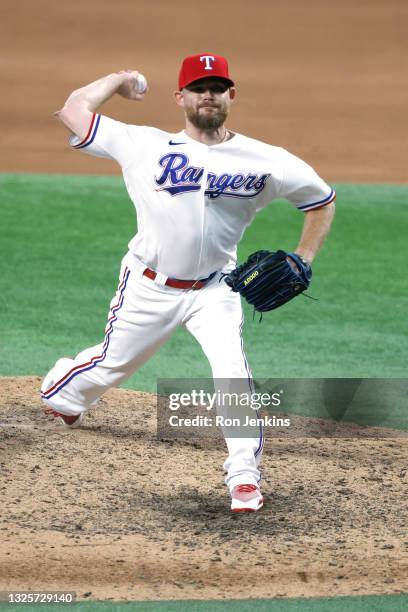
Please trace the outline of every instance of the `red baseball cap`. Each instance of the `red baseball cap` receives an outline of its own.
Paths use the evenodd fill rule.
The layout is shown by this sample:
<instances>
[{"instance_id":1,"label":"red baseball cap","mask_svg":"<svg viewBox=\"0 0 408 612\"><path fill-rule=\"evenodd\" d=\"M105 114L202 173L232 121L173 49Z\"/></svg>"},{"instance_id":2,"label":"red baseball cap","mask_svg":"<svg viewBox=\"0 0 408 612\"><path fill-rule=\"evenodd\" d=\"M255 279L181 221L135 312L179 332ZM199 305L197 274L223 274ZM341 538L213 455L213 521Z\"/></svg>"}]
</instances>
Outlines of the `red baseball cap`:
<instances>
[{"instance_id":1,"label":"red baseball cap","mask_svg":"<svg viewBox=\"0 0 408 612\"><path fill-rule=\"evenodd\" d=\"M179 87L179 90L198 80L205 78L212 77L220 78L228 82L229 86L234 86L234 82L229 78L228 64L227 59L221 56L210 54L199 54L197 55L189 56L184 59L180 70L178 83Z\"/></svg>"}]
</instances>

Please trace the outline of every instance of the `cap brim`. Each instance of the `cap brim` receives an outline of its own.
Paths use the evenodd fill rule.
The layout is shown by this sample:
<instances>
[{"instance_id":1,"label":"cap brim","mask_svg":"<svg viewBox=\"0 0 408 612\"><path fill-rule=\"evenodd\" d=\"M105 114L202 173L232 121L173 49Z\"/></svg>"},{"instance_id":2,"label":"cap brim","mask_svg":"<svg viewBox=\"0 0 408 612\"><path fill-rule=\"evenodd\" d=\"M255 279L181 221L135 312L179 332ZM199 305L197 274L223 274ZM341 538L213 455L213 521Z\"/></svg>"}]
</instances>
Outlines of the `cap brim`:
<instances>
[{"instance_id":1,"label":"cap brim","mask_svg":"<svg viewBox=\"0 0 408 612\"><path fill-rule=\"evenodd\" d=\"M227 83L229 87L233 87L235 85L233 81L230 79L224 76L219 76L215 74L210 75L193 79L183 84L184 85L180 88L182 89L186 87L187 87L193 83L196 83L200 81L205 80L209 78L213 79L217 79L223 81Z\"/></svg>"}]
</instances>

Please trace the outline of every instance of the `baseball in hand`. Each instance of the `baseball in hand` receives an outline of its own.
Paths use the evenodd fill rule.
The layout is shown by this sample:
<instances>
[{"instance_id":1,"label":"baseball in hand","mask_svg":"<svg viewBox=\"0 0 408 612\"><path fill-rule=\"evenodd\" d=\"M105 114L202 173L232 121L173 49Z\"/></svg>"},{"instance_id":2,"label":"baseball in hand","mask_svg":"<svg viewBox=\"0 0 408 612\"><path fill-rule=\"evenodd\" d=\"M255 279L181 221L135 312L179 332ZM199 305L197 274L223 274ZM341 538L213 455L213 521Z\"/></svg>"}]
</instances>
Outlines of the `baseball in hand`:
<instances>
[{"instance_id":1,"label":"baseball in hand","mask_svg":"<svg viewBox=\"0 0 408 612\"><path fill-rule=\"evenodd\" d=\"M134 88L138 94L142 94L146 93L147 87L147 81L143 74L139 73L135 82Z\"/></svg>"}]
</instances>

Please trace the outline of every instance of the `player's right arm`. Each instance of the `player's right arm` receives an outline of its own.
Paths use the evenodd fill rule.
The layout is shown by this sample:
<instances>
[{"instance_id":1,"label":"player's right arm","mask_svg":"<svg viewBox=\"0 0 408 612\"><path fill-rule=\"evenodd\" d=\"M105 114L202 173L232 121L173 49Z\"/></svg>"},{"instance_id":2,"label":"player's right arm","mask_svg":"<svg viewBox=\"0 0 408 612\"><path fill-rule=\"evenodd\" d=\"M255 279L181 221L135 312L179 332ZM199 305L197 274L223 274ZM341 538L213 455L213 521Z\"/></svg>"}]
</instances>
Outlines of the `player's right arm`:
<instances>
[{"instance_id":1,"label":"player's right arm","mask_svg":"<svg viewBox=\"0 0 408 612\"><path fill-rule=\"evenodd\" d=\"M69 130L82 139L86 137L92 120L93 115L97 110L101 106L116 93L127 99L137 101L142 99L144 94L137 93L135 86L139 72L130 70L110 74L72 92L62 108L54 113L64 124Z\"/></svg>"}]
</instances>

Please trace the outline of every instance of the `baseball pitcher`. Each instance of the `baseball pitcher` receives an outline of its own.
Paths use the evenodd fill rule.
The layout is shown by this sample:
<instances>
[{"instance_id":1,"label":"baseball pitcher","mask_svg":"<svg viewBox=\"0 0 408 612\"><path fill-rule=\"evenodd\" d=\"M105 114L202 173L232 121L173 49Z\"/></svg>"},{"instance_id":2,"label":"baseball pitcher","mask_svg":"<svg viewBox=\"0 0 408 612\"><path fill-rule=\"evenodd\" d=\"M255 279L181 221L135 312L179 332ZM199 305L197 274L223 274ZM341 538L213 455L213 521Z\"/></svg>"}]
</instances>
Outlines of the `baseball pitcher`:
<instances>
[{"instance_id":1,"label":"baseball pitcher","mask_svg":"<svg viewBox=\"0 0 408 612\"><path fill-rule=\"evenodd\" d=\"M73 92L56 115L71 132L70 146L83 152L115 160L121 167L126 187L137 213L138 229L122 262L117 292L111 303L103 343L80 352L74 359L61 358L45 377L41 390L47 413L71 427L79 426L87 412L109 388L119 385L142 365L168 340L175 329L181 324L197 339L210 363L214 381L240 379L252 391L252 376L243 348L241 294L260 312L279 306L304 290L310 281L312 262L328 233L334 213L334 192L309 165L285 150L236 133L226 127L226 120L236 96L236 89L225 58L211 53L185 57L180 70L175 102L184 114L185 127L177 133L169 133L153 127L125 124L98 113L99 108L115 94L136 102L142 101L147 93L147 82L138 71L126 70L111 74ZM285 198L306 215L299 243L293 253L258 251L244 264L237 266L237 244L256 213L278 198ZM223 427L228 453L224 466L233 512L254 512L262 507L259 464L263 446L263 434L261 424L249 429L247 437L235 437ZM253 410L248 405L247 416L253 418Z\"/></svg>"}]
</instances>

